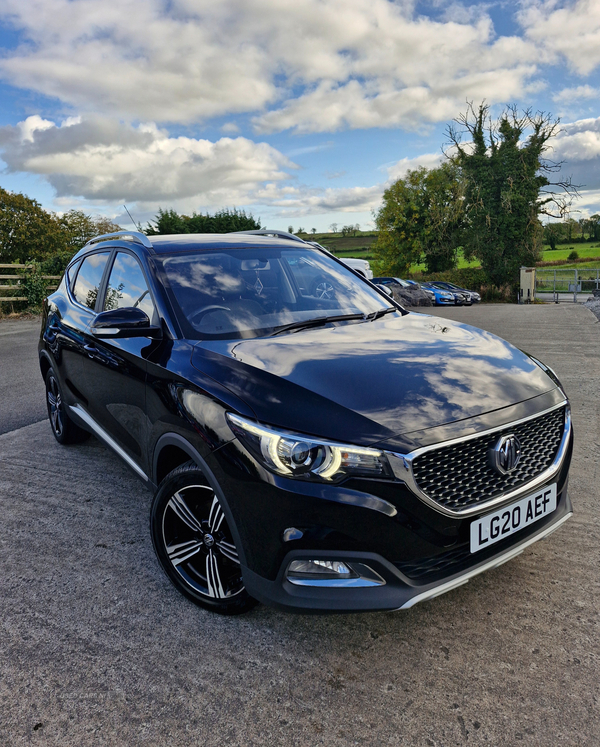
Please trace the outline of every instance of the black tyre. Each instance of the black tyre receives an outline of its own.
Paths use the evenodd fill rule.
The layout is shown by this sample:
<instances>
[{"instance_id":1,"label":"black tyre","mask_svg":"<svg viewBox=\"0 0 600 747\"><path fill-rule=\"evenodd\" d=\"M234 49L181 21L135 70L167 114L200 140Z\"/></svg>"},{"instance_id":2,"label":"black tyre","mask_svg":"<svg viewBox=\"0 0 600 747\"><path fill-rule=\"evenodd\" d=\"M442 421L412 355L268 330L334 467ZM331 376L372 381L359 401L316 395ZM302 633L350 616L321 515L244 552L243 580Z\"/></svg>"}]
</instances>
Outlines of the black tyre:
<instances>
[{"instance_id":1,"label":"black tyre","mask_svg":"<svg viewBox=\"0 0 600 747\"><path fill-rule=\"evenodd\" d=\"M59 383L54 371L51 367L46 374L46 400L49 419L54 437L61 444L79 443L89 439L90 433L81 428L72 421L68 415L63 399Z\"/></svg>"},{"instance_id":2,"label":"black tyre","mask_svg":"<svg viewBox=\"0 0 600 747\"><path fill-rule=\"evenodd\" d=\"M169 578L180 592L195 603L220 614L230 615L244 613L258 603L245 592L237 549L228 523L218 498L201 471L194 462L188 462L170 473L161 483L153 500L150 519L152 539L159 562Z\"/></svg>"}]
</instances>

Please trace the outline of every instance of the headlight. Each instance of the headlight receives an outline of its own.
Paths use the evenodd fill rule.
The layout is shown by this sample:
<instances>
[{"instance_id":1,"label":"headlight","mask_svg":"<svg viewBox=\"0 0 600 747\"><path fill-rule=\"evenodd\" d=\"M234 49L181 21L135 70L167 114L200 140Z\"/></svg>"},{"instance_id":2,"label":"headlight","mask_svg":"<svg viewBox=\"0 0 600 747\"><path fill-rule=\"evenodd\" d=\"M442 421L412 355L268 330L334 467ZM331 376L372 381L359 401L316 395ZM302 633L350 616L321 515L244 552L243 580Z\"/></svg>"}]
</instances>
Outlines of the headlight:
<instances>
[{"instance_id":1,"label":"headlight","mask_svg":"<svg viewBox=\"0 0 600 747\"><path fill-rule=\"evenodd\" d=\"M346 477L356 476L393 479L393 474L385 454L380 450L336 443L303 435L286 432L260 425L239 416L228 413L227 418L231 429L249 452L268 470L287 477L326 482L338 482Z\"/></svg>"}]
</instances>

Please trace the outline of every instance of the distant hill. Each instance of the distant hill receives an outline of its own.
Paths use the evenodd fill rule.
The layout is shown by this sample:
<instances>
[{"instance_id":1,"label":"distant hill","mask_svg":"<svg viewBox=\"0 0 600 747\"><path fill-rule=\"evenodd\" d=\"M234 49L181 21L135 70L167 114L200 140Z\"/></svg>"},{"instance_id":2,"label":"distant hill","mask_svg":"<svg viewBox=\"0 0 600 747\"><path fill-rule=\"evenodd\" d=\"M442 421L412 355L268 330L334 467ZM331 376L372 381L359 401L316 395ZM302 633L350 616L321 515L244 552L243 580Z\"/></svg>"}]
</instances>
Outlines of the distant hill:
<instances>
[{"instance_id":1,"label":"distant hill","mask_svg":"<svg viewBox=\"0 0 600 747\"><path fill-rule=\"evenodd\" d=\"M327 233L305 234L307 233L298 234L299 237L308 241L313 240L324 246L337 256L344 257L355 257L369 260L373 258L371 248L378 235L374 232L363 232L359 231L356 236L348 236L344 237L340 234Z\"/></svg>"}]
</instances>

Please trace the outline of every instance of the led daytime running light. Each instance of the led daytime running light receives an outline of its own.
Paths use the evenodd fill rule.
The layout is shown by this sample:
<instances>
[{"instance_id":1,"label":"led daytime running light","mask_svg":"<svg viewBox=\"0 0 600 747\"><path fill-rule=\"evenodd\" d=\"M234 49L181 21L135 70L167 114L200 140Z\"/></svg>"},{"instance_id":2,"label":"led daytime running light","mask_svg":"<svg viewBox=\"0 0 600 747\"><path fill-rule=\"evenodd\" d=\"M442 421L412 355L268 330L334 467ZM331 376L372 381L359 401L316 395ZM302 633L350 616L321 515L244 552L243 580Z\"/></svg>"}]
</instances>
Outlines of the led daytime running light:
<instances>
[{"instance_id":1,"label":"led daytime running light","mask_svg":"<svg viewBox=\"0 0 600 747\"><path fill-rule=\"evenodd\" d=\"M391 470L384 454L379 450L337 443L281 431L257 424L239 416L228 413L227 418L234 432L240 440L268 469L284 476L308 479L318 479L329 482L338 478L353 475L381 477L392 476Z\"/></svg>"}]
</instances>

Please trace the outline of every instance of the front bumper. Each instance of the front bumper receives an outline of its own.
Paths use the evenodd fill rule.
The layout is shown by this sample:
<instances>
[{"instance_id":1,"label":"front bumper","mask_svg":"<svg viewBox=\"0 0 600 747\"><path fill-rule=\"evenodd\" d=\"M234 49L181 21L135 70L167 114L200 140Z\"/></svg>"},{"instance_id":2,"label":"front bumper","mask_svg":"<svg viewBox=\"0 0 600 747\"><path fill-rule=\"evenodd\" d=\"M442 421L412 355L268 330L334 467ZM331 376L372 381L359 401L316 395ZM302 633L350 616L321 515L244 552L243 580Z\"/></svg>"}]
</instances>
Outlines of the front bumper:
<instances>
[{"instance_id":1,"label":"front bumper","mask_svg":"<svg viewBox=\"0 0 600 747\"><path fill-rule=\"evenodd\" d=\"M543 482L535 485L537 491L552 484L557 485L557 505L552 513L490 546L471 554L469 543L471 524L519 496L507 495L501 503L493 502L462 514L450 515L428 504L401 481L353 479L339 485L325 485L293 480L266 472L234 440L216 452L210 463L239 530L244 582L250 595L269 605L296 612L340 612L390 610L408 607L457 587L476 575L510 560L531 544L553 532L573 513L566 486L573 440L569 429L556 470L548 471ZM386 583L372 585L341 582L300 585L286 576L291 561L316 559L366 566Z\"/></svg>"},{"instance_id":2,"label":"front bumper","mask_svg":"<svg viewBox=\"0 0 600 747\"><path fill-rule=\"evenodd\" d=\"M303 612L337 612L380 611L406 609L457 588L483 572L495 568L516 557L534 543L549 536L572 516L572 506L565 487L560 497L558 507L547 519L495 546L494 550L478 553L462 563L454 572L437 579L420 584L403 573L397 566L376 553L365 553L337 551L291 551L285 557L276 579L272 582L247 568L243 568L244 581L249 594L262 602L288 611ZM293 560L306 559L316 555L322 559L341 560L351 564L365 564L384 580L386 584L369 586L365 588L339 585L335 586L297 586L286 577L286 569Z\"/></svg>"}]
</instances>

